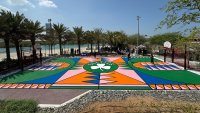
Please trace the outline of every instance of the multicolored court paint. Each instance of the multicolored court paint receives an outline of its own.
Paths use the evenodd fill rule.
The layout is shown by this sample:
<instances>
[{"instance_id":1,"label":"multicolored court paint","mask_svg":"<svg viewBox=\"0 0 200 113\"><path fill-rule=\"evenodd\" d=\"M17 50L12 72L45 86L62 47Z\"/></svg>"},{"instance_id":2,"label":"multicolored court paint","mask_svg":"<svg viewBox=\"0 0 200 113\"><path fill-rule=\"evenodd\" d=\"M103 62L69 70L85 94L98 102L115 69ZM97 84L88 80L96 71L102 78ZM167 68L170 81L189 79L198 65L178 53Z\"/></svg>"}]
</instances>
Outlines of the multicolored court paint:
<instances>
[{"instance_id":1,"label":"multicolored court paint","mask_svg":"<svg viewBox=\"0 0 200 113\"><path fill-rule=\"evenodd\" d=\"M68 89L98 89L131 90L196 90L200 89L200 75L191 72L183 69L175 64L163 62L159 60L155 59L154 65L150 61L150 57L135 57L129 60L129 62L127 58L117 57L101 57L97 58L89 57L84 57L80 58L59 58L51 60L49 62L42 65L34 66L27 70L22 73L17 73L6 77L0 80L0 88L45 88Z\"/></svg>"}]
</instances>

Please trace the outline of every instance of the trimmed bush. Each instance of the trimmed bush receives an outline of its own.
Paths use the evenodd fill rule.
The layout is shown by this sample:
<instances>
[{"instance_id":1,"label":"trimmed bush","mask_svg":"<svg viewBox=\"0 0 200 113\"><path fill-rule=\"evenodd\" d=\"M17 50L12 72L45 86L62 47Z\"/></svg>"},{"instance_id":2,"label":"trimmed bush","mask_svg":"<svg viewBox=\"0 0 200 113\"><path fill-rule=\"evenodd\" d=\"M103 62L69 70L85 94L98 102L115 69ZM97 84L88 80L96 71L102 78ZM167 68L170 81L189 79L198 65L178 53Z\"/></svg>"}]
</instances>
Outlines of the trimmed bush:
<instances>
[{"instance_id":1,"label":"trimmed bush","mask_svg":"<svg viewBox=\"0 0 200 113\"><path fill-rule=\"evenodd\" d=\"M35 113L37 110L37 102L36 102L32 100L11 100L7 101L0 101L0 113Z\"/></svg>"}]
</instances>

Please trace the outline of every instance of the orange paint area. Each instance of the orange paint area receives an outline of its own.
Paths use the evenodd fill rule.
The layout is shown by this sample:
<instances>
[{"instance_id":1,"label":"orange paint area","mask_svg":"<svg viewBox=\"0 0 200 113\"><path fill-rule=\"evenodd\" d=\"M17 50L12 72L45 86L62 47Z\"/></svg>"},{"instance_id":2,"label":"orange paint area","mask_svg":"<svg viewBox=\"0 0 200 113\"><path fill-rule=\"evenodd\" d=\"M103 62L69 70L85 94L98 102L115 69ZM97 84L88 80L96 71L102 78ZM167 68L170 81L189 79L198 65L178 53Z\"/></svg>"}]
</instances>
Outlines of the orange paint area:
<instances>
[{"instance_id":1,"label":"orange paint area","mask_svg":"<svg viewBox=\"0 0 200 113\"><path fill-rule=\"evenodd\" d=\"M118 65L121 65L126 62L120 57L116 60L112 61L114 63Z\"/></svg>"},{"instance_id":2,"label":"orange paint area","mask_svg":"<svg viewBox=\"0 0 200 113\"><path fill-rule=\"evenodd\" d=\"M139 62L132 65L135 67L144 69L145 67L140 63L142 62Z\"/></svg>"},{"instance_id":3,"label":"orange paint area","mask_svg":"<svg viewBox=\"0 0 200 113\"><path fill-rule=\"evenodd\" d=\"M87 82L85 81L94 80L93 78L89 78L89 76L91 76L95 75L89 72L85 71L85 72L78 74L69 78L67 78L63 80L56 82L56 84L92 84Z\"/></svg>"},{"instance_id":4,"label":"orange paint area","mask_svg":"<svg viewBox=\"0 0 200 113\"><path fill-rule=\"evenodd\" d=\"M114 71L115 72L113 72L106 74L100 76L108 76L104 79L100 79L103 80L107 81L108 84L123 85L145 85L146 83L140 81L133 78L131 78L127 76Z\"/></svg>"},{"instance_id":5,"label":"orange paint area","mask_svg":"<svg viewBox=\"0 0 200 113\"><path fill-rule=\"evenodd\" d=\"M66 63L62 63L61 66L57 67L59 68L57 69L66 68L71 64Z\"/></svg>"}]
</instances>

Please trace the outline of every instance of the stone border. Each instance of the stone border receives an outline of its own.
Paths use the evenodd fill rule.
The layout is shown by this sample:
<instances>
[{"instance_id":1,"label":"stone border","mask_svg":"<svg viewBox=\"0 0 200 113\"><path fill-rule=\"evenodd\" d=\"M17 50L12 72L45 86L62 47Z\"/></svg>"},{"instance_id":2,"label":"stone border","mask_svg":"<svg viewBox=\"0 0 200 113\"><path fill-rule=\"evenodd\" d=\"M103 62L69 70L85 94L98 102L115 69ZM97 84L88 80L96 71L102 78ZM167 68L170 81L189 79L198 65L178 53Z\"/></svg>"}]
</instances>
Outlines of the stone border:
<instances>
[{"instance_id":1,"label":"stone border","mask_svg":"<svg viewBox=\"0 0 200 113\"><path fill-rule=\"evenodd\" d=\"M184 90L161 90L160 91L156 90L157 91L153 90L92 90L85 93L80 96L69 101L65 103L60 105L60 107L47 107L43 106L42 108L40 107L38 108L38 112L53 113L75 113L80 112L80 111L85 109L89 104L99 101L101 102L106 101L119 100L123 100L129 97L142 96L148 96L152 97L156 99L163 100L177 100L195 102L200 102L200 91Z\"/></svg>"}]
</instances>

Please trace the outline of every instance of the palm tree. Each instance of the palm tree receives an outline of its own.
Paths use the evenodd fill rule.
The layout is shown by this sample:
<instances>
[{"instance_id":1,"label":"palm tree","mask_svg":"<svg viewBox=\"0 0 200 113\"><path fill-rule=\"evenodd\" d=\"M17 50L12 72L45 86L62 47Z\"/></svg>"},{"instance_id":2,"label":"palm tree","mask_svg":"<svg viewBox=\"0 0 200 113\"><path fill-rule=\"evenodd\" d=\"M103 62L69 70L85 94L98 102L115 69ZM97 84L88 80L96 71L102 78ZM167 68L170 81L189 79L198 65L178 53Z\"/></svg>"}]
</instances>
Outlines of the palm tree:
<instances>
[{"instance_id":1,"label":"palm tree","mask_svg":"<svg viewBox=\"0 0 200 113\"><path fill-rule=\"evenodd\" d=\"M6 62L7 68L9 68L10 60L11 62L10 53L10 49L9 47L10 43L10 39L11 23L12 23L11 18L12 15L11 12L7 11L1 10L0 15L0 32L1 30L0 35L0 39L1 37L4 41L6 50Z\"/></svg>"},{"instance_id":2,"label":"palm tree","mask_svg":"<svg viewBox=\"0 0 200 113\"><path fill-rule=\"evenodd\" d=\"M45 29L41 26L39 21L36 21L36 22L26 19L25 19L23 28L24 27L25 28L26 32L29 36L29 38L31 41L32 48L33 52L32 50L33 59L33 63L35 63L36 57L36 52L35 43L36 39L40 33L42 33L44 30Z\"/></svg>"},{"instance_id":3,"label":"palm tree","mask_svg":"<svg viewBox=\"0 0 200 113\"><path fill-rule=\"evenodd\" d=\"M58 38L59 38L59 42L60 54L61 56L63 54L62 49L62 43L61 45L63 36L68 28L67 28L62 24L53 24L53 27L55 31Z\"/></svg>"},{"instance_id":4,"label":"palm tree","mask_svg":"<svg viewBox=\"0 0 200 113\"><path fill-rule=\"evenodd\" d=\"M106 37L107 41L110 46L111 51L111 53L115 44L115 38L114 34L115 36L114 32L108 31L107 30Z\"/></svg>"},{"instance_id":5,"label":"palm tree","mask_svg":"<svg viewBox=\"0 0 200 113\"><path fill-rule=\"evenodd\" d=\"M114 32L115 40L115 49L120 49L121 50L126 48L128 39L127 35L122 31L120 32L116 31L118 32Z\"/></svg>"},{"instance_id":6,"label":"palm tree","mask_svg":"<svg viewBox=\"0 0 200 113\"><path fill-rule=\"evenodd\" d=\"M98 54L100 51L100 43L102 39L102 29L100 28L96 28L95 30L94 28L95 38L97 42Z\"/></svg>"},{"instance_id":7,"label":"palm tree","mask_svg":"<svg viewBox=\"0 0 200 113\"><path fill-rule=\"evenodd\" d=\"M41 37L41 41L42 40L48 43L49 45L49 54L51 54L52 56L53 50L53 46L56 42L57 38L55 36L55 32L52 28L51 33L51 35L44 35Z\"/></svg>"},{"instance_id":8,"label":"palm tree","mask_svg":"<svg viewBox=\"0 0 200 113\"><path fill-rule=\"evenodd\" d=\"M80 48L81 43L81 39L83 36L84 32L82 28L83 27L74 27L73 29L77 39L78 49L78 53L80 56L81 52L81 46Z\"/></svg>"},{"instance_id":9,"label":"palm tree","mask_svg":"<svg viewBox=\"0 0 200 113\"><path fill-rule=\"evenodd\" d=\"M63 43L64 45L68 43L66 42L73 41L75 39L75 35L74 32L73 32L69 30L67 30L63 38Z\"/></svg>"},{"instance_id":10,"label":"palm tree","mask_svg":"<svg viewBox=\"0 0 200 113\"><path fill-rule=\"evenodd\" d=\"M12 30L11 31L11 38L15 45L16 49L17 57L19 63L20 61L20 47L19 42L23 37L23 33L21 32L23 32L21 28L22 28L22 24L25 18L23 14L19 14L19 12L16 12L16 14L12 14L11 17L12 24L11 25Z\"/></svg>"},{"instance_id":11,"label":"palm tree","mask_svg":"<svg viewBox=\"0 0 200 113\"><path fill-rule=\"evenodd\" d=\"M93 53L93 44L95 40L95 32L93 31L87 31L84 33L84 37L83 37L89 44L90 42L91 48L91 53Z\"/></svg>"}]
</instances>

